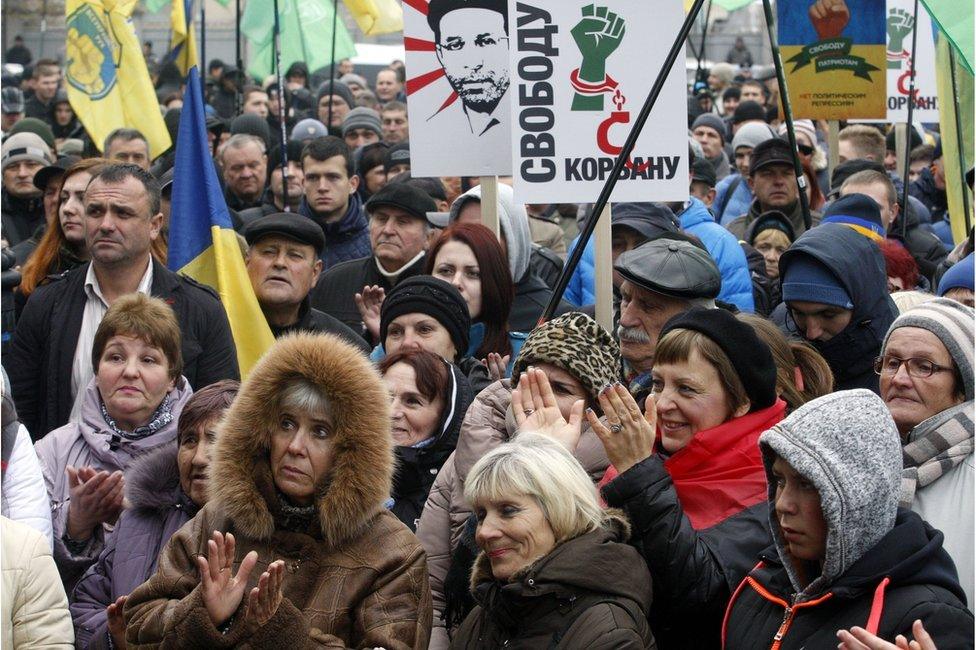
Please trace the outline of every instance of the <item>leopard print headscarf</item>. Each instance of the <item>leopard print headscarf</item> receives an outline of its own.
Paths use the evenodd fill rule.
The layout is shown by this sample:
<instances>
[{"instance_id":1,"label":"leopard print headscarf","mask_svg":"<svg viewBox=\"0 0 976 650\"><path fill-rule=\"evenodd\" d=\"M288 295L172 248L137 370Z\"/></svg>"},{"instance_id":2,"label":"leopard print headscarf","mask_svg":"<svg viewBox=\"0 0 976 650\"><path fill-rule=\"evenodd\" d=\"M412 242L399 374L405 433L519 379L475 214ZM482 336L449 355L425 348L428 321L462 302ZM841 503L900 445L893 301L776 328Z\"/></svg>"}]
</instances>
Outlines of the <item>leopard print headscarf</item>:
<instances>
[{"instance_id":1,"label":"leopard print headscarf","mask_svg":"<svg viewBox=\"0 0 976 650\"><path fill-rule=\"evenodd\" d=\"M578 379L595 401L599 392L605 385L619 380L621 375L621 361L619 347L615 339L592 318L582 312L570 312L549 321L533 330L527 338L513 367L512 386L516 387L520 376L530 365L540 363L551 363L565 370Z\"/></svg>"}]
</instances>

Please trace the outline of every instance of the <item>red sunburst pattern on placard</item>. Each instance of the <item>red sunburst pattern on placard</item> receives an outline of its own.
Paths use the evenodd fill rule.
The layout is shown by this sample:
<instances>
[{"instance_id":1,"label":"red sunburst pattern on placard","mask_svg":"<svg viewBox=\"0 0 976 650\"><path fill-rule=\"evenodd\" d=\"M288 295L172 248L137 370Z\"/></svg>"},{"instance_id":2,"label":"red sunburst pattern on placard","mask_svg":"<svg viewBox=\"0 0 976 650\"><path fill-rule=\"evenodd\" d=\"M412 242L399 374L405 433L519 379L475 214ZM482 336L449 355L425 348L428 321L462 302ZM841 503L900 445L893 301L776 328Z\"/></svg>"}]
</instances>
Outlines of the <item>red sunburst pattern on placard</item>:
<instances>
[{"instance_id":1,"label":"red sunburst pattern on placard","mask_svg":"<svg viewBox=\"0 0 976 650\"><path fill-rule=\"evenodd\" d=\"M444 69L440 67L406 79L406 91L408 95L418 91L444 76ZM432 40L404 37L404 46L406 50L420 52L435 52L435 44ZM403 4L426 16L428 12L428 0L403 0ZM459 97L456 91L452 90L435 114L436 115L455 102Z\"/></svg>"}]
</instances>

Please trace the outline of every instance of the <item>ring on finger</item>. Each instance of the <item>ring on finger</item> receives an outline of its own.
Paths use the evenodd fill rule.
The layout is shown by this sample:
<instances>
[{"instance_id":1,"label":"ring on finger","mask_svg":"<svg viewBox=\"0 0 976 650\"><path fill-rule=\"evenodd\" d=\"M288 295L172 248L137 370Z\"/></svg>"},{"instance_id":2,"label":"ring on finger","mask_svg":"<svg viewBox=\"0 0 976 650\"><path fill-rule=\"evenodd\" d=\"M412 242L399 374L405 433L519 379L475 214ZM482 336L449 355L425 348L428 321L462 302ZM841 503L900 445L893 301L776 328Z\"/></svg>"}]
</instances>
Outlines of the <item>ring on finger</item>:
<instances>
[{"instance_id":1,"label":"ring on finger","mask_svg":"<svg viewBox=\"0 0 976 650\"><path fill-rule=\"evenodd\" d=\"M615 434L619 433L622 429L622 425L618 423L613 423L615 424L610 424L609 428L610 432Z\"/></svg>"},{"instance_id":2,"label":"ring on finger","mask_svg":"<svg viewBox=\"0 0 976 650\"><path fill-rule=\"evenodd\" d=\"M524 413L525 416L530 416L534 413L534 409L528 408L530 409L524 409L523 413Z\"/></svg>"}]
</instances>

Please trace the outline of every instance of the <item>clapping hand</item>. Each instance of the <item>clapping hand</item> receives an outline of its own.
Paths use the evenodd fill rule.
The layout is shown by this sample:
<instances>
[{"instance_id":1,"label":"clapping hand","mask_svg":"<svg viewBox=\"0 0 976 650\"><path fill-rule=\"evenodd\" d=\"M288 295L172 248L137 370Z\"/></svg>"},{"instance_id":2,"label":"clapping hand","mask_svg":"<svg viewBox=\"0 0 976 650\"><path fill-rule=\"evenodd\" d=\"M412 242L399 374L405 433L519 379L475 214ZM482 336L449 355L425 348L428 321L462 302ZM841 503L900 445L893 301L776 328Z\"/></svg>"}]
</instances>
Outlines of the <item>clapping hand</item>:
<instances>
[{"instance_id":1,"label":"clapping hand","mask_svg":"<svg viewBox=\"0 0 976 650\"><path fill-rule=\"evenodd\" d=\"M640 409L633 397L624 385L618 382L601 390L598 400L609 426L605 426L591 409L586 410L586 418L602 443L609 459L620 474L652 455L655 444L656 406L653 396L648 396L645 407L645 413L641 414Z\"/></svg>"},{"instance_id":2,"label":"clapping hand","mask_svg":"<svg viewBox=\"0 0 976 650\"><path fill-rule=\"evenodd\" d=\"M492 381L497 381L505 377L509 361L510 361L510 355L503 355L493 352L489 352L487 359L483 360L484 365L488 368L489 374Z\"/></svg>"},{"instance_id":3,"label":"clapping hand","mask_svg":"<svg viewBox=\"0 0 976 650\"><path fill-rule=\"evenodd\" d=\"M520 430L529 430L539 432L560 442L571 452L575 451L580 438L584 404L584 400L576 400L572 406L568 421L564 417L559 407L547 377L544 372L531 366L520 375L518 387L512 390L511 407Z\"/></svg>"},{"instance_id":4,"label":"clapping hand","mask_svg":"<svg viewBox=\"0 0 976 650\"><path fill-rule=\"evenodd\" d=\"M125 626L123 616L123 608L128 596L120 596L117 600L107 606L106 610L108 631L111 637L113 646L119 650L123 650L127 647L125 637Z\"/></svg>"},{"instance_id":5,"label":"clapping hand","mask_svg":"<svg viewBox=\"0 0 976 650\"><path fill-rule=\"evenodd\" d=\"M860 627L854 627L849 630L839 630L837 635L841 642L838 646L838 650L937 650L935 643L924 627L920 620L916 620L912 627L912 633L916 640L910 642L902 635L897 636L894 644L886 641Z\"/></svg>"},{"instance_id":6,"label":"clapping hand","mask_svg":"<svg viewBox=\"0 0 976 650\"><path fill-rule=\"evenodd\" d=\"M284 568L284 561L278 560L269 565L268 569L260 577L257 586L252 589L248 597L247 613L245 619L246 623L251 629L256 630L266 624L275 614L283 598L282 587Z\"/></svg>"},{"instance_id":7,"label":"clapping hand","mask_svg":"<svg viewBox=\"0 0 976 650\"><path fill-rule=\"evenodd\" d=\"M123 499L124 477L122 472L97 471L90 467L82 467L77 469L72 466L66 466L70 499L68 506L67 523L67 532L70 538L81 541L89 539L95 527L104 523L115 522L123 507Z\"/></svg>"},{"instance_id":8,"label":"clapping hand","mask_svg":"<svg viewBox=\"0 0 976 650\"><path fill-rule=\"evenodd\" d=\"M371 336L373 341L378 341L380 333L380 319L381 307L385 297L385 290L381 287L377 285L363 287L362 293L355 293L354 299L364 325Z\"/></svg>"},{"instance_id":9,"label":"clapping hand","mask_svg":"<svg viewBox=\"0 0 976 650\"><path fill-rule=\"evenodd\" d=\"M198 556L197 563L201 578L202 594L207 611L213 624L218 627L227 622L238 608L242 600L249 576L257 561L257 554L254 550L247 554L241 563L236 576L232 574L232 566L235 555L235 541L232 533L225 535L215 530L212 537L208 542L208 557Z\"/></svg>"}]
</instances>

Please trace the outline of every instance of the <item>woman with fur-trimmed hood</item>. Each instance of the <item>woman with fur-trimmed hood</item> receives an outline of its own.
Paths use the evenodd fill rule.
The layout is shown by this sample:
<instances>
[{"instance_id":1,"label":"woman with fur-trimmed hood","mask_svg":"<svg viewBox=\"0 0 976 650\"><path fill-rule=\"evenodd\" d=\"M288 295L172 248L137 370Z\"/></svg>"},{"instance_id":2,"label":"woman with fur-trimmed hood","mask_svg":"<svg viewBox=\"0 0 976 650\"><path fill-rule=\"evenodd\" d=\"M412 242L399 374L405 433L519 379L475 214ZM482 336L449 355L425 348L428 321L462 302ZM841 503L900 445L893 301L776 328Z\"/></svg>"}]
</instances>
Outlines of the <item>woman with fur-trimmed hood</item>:
<instances>
[{"instance_id":1,"label":"woman with fur-trimmed hood","mask_svg":"<svg viewBox=\"0 0 976 650\"><path fill-rule=\"evenodd\" d=\"M335 336L303 334L281 338L249 375L220 426L211 480L212 500L170 540L160 556L158 573L129 596L124 612L128 647L238 647L243 648L382 647L389 650L427 647L432 617L425 552L410 531L383 506L390 493L393 461L389 397L376 371L358 351Z\"/></svg>"}]
</instances>

